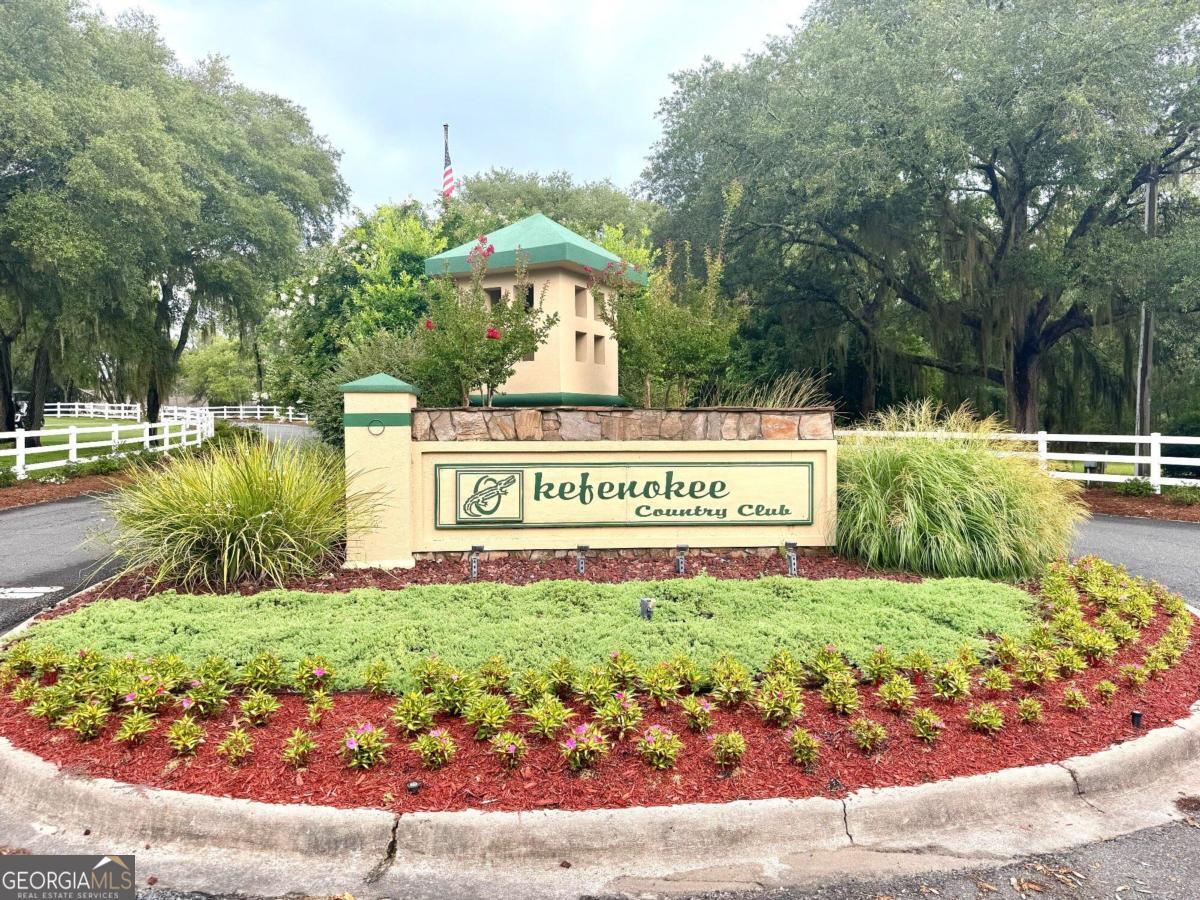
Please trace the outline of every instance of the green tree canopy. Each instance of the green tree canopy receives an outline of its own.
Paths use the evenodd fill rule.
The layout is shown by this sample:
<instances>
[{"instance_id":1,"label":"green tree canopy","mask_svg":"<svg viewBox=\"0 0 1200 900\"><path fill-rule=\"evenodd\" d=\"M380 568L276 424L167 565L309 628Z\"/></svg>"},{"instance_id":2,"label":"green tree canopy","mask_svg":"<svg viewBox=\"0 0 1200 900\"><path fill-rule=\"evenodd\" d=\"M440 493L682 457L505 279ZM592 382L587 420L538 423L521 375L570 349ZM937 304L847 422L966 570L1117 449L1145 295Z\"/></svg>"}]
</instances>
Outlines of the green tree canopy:
<instances>
[{"instance_id":1,"label":"green tree canopy","mask_svg":"<svg viewBox=\"0 0 1200 900\"><path fill-rule=\"evenodd\" d=\"M1127 328L1143 299L1161 305L1166 314L1193 310L1164 279L1164 272L1200 266L1192 250L1196 220L1185 183L1200 167L1200 17L1190 2L985 2L981 0L818 0L801 27L734 67L712 62L676 77L676 91L662 105L664 132L646 174L647 187L670 211L665 233L711 241L720 217L722 188L736 178L745 184L746 198L733 222L729 271L734 281L752 285L762 307L807 307L802 321L840 319L864 358L938 373L949 382L990 384L999 390L1013 426L1036 431L1047 365L1102 361L1092 338L1101 328ZM1159 182L1164 216L1157 241L1141 236L1142 198L1151 181Z\"/></svg>"}]
</instances>

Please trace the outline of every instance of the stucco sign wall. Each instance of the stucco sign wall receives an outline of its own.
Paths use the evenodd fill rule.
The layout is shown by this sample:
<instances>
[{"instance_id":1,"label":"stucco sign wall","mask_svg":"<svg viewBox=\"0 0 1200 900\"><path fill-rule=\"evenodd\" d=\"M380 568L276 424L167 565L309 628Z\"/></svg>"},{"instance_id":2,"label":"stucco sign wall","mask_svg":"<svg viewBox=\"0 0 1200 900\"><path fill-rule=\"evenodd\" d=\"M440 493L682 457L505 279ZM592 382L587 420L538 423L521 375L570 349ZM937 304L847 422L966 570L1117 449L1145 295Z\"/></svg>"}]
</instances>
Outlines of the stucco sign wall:
<instances>
[{"instance_id":1,"label":"stucco sign wall","mask_svg":"<svg viewBox=\"0 0 1200 900\"><path fill-rule=\"evenodd\" d=\"M344 385L348 491L372 497L378 513L370 523L351 523L347 543L347 567L409 567L418 555L462 553L481 546L487 551L567 551L584 544L596 550L631 550L675 547L770 548L793 542L802 546L827 546L833 542L836 518L836 446L828 413L816 411L723 412L519 410L502 414L514 418L510 429L503 420L481 424L474 413L462 412L453 439L415 440L413 433L415 391L386 375ZM615 433L643 435L643 439L601 438L611 424L602 416L613 416ZM672 416L680 418L679 440L661 437L674 429ZM820 426L829 437L806 438ZM559 429L547 428L549 416L557 416ZM534 429L523 418L540 418ZM426 421L423 435L437 430Z\"/></svg>"}]
</instances>

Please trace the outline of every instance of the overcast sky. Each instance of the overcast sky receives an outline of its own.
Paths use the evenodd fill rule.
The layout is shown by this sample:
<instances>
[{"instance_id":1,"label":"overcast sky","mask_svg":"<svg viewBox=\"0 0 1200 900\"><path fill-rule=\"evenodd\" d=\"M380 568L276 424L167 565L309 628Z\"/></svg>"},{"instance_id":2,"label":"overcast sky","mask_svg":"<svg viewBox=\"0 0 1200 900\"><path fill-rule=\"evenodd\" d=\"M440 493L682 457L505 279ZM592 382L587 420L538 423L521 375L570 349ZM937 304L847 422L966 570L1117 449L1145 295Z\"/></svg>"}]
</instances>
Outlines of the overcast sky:
<instances>
[{"instance_id":1,"label":"overcast sky","mask_svg":"<svg viewBox=\"0 0 1200 900\"><path fill-rule=\"evenodd\" d=\"M306 108L315 127L343 152L342 173L353 191L352 202L362 208L411 196L428 203L441 185L441 124L449 121L452 161L459 177L496 166L543 173L563 168L582 180L609 178L623 188L633 184L660 129L655 114L660 99L670 92L670 73L699 65L706 54L731 63L799 20L807 0L594 0L515 0L511 2L419 2L400 0L94 0L109 17L134 7L154 15L169 46L187 63L216 52L227 57L237 78L248 86L282 95Z\"/></svg>"}]
</instances>

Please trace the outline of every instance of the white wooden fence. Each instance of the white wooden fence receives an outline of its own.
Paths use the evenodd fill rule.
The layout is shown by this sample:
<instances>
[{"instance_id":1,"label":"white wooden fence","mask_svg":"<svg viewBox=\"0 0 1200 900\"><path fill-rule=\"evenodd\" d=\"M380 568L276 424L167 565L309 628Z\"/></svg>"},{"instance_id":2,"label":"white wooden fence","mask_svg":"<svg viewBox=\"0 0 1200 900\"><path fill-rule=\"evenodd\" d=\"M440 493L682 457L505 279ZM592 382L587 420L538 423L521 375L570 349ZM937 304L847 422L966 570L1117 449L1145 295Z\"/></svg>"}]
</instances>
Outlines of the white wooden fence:
<instances>
[{"instance_id":1,"label":"white wooden fence","mask_svg":"<svg viewBox=\"0 0 1200 900\"><path fill-rule=\"evenodd\" d=\"M250 404L252 405L222 406L211 406L202 408L218 419L230 420L253 421L272 420L299 423L308 423L308 414L291 406ZM192 409L192 407L163 407L164 410L173 410Z\"/></svg>"},{"instance_id":2,"label":"white wooden fence","mask_svg":"<svg viewBox=\"0 0 1200 900\"><path fill-rule=\"evenodd\" d=\"M1200 479L1164 475L1164 468L1184 466L1200 469L1200 459L1164 454L1163 446L1200 446L1200 436L1166 436L1156 433L1141 436L1069 434L1038 432L1034 434L1005 433L983 434L968 432L893 432L855 429L837 430L838 438L918 437L941 439L977 439L1007 441L1034 445L1035 450L1013 450L1011 454L1037 459L1052 477L1088 482L1126 482L1140 477L1136 474L1117 474L1104 471L1105 466L1114 463L1132 464L1134 473L1145 466L1148 480L1155 493L1161 493L1162 486L1200 486ZM1129 445L1131 453L1051 451L1050 444L1078 445ZM1081 473L1049 465L1056 462L1067 463L1081 463Z\"/></svg>"},{"instance_id":3,"label":"white wooden fence","mask_svg":"<svg viewBox=\"0 0 1200 900\"><path fill-rule=\"evenodd\" d=\"M216 419L253 421L274 420L287 422L308 423L308 414L292 406L249 404L248 405L195 407L183 406L162 406L159 413L163 417L171 415L180 418L185 410L196 410L211 413ZM48 403L45 408L45 417L80 417L141 420L143 415L141 403L112 404L108 403Z\"/></svg>"},{"instance_id":4,"label":"white wooden fence","mask_svg":"<svg viewBox=\"0 0 1200 900\"><path fill-rule=\"evenodd\" d=\"M25 479L29 473L93 461L106 456L123 456L130 452L159 452L186 446L197 446L214 434L214 417L205 410L183 408L185 412L174 414L163 412L162 421L90 426L74 426L28 431L22 429L0 433L0 469L11 468L18 479ZM29 446L29 438L38 438L41 446Z\"/></svg>"}]
</instances>

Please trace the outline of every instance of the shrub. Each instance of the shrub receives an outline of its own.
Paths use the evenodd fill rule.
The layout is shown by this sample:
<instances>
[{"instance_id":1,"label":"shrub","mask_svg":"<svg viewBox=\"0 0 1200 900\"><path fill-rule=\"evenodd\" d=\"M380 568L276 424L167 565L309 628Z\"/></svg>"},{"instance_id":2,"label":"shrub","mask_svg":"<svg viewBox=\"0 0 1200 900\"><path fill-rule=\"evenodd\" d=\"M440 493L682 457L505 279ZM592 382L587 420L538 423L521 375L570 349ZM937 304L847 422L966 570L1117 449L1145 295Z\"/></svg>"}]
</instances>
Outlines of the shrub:
<instances>
[{"instance_id":1,"label":"shrub","mask_svg":"<svg viewBox=\"0 0 1200 900\"><path fill-rule=\"evenodd\" d=\"M735 706L747 698L751 692L752 682L749 671L738 662L728 655L723 655L714 664L711 675L712 687L712 696L721 704L727 706Z\"/></svg>"},{"instance_id":2,"label":"shrub","mask_svg":"<svg viewBox=\"0 0 1200 900\"><path fill-rule=\"evenodd\" d=\"M673 700L677 698L681 687L680 681L669 663L662 662L645 670L641 676L641 685L648 698L662 708L666 708Z\"/></svg>"},{"instance_id":3,"label":"shrub","mask_svg":"<svg viewBox=\"0 0 1200 900\"><path fill-rule=\"evenodd\" d=\"M216 748L216 752L226 758L230 765L236 766L252 752L253 746L253 740L248 732L239 726L234 726L226 734Z\"/></svg>"},{"instance_id":4,"label":"shrub","mask_svg":"<svg viewBox=\"0 0 1200 900\"><path fill-rule=\"evenodd\" d=\"M190 714L184 714L172 723L166 731L166 739L170 747L179 755L193 754L205 739L205 733L203 727L198 724Z\"/></svg>"},{"instance_id":5,"label":"shrub","mask_svg":"<svg viewBox=\"0 0 1200 900\"><path fill-rule=\"evenodd\" d=\"M511 694L523 709L530 707L543 697L551 693L551 684L547 675L535 668L528 668L518 676Z\"/></svg>"},{"instance_id":6,"label":"shrub","mask_svg":"<svg viewBox=\"0 0 1200 900\"><path fill-rule=\"evenodd\" d=\"M998 666L989 666L983 671L980 681L983 687L989 691L1000 693L1009 693L1012 689L1012 679L1008 672Z\"/></svg>"},{"instance_id":7,"label":"shrub","mask_svg":"<svg viewBox=\"0 0 1200 900\"><path fill-rule=\"evenodd\" d=\"M1168 502L1174 505L1185 506L1191 506L1200 505L1200 487L1192 486L1168 486L1163 489L1163 495Z\"/></svg>"},{"instance_id":8,"label":"shrub","mask_svg":"<svg viewBox=\"0 0 1200 900\"><path fill-rule=\"evenodd\" d=\"M676 653L669 662L672 670L683 686L692 693L699 691L707 682L703 671L687 653Z\"/></svg>"},{"instance_id":9,"label":"shrub","mask_svg":"<svg viewBox=\"0 0 1200 900\"><path fill-rule=\"evenodd\" d=\"M1043 704L1038 699L1026 697L1019 700L1017 706L1017 713L1019 721L1026 724L1034 724L1042 721L1044 715Z\"/></svg>"},{"instance_id":10,"label":"shrub","mask_svg":"<svg viewBox=\"0 0 1200 900\"><path fill-rule=\"evenodd\" d=\"M144 710L136 709L123 717L113 737L114 742L133 744L140 743L145 736L153 730L156 720L154 716Z\"/></svg>"},{"instance_id":11,"label":"shrub","mask_svg":"<svg viewBox=\"0 0 1200 900\"><path fill-rule=\"evenodd\" d=\"M773 653L766 663L763 670L765 675L779 675L795 683L801 683L807 675L804 668L791 652L785 648L781 648Z\"/></svg>"},{"instance_id":12,"label":"shrub","mask_svg":"<svg viewBox=\"0 0 1200 900\"><path fill-rule=\"evenodd\" d=\"M615 732L618 740L621 740L642 721L643 711L634 697L624 692L618 692L604 700L595 708L596 718L605 728Z\"/></svg>"},{"instance_id":13,"label":"shrub","mask_svg":"<svg viewBox=\"0 0 1200 900\"><path fill-rule=\"evenodd\" d=\"M568 696L577 677L577 671L574 663L568 657L560 656L550 665L547 671L547 677L552 688L559 697L564 697Z\"/></svg>"},{"instance_id":14,"label":"shrub","mask_svg":"<svg viewBox=\"0 0 1200 900\"><path fill-rule=\"evenodd\" d=\"M204 717L213 715L223 709L228 703L228 699L231 692L227 685L219 681L193 679L186 694L181 701L181 706L190 713Z\"/></svg>"},{"instance_id":15,"label":"shrub","mask_svg":"<svg viewBox=\"0 0 1200 900\"><path fill-rule=\"evenodd\" d=\"M838 647L832 644L828 644L818 650L807 664L807 668L810 680L817 686L824 685L829 679L851 675L850 669Z\"/></svg>"},{"instance_id":16,"label":"shrub","mask_svg":"<svg viewBox=\"0 0 1200 900\"><path fill-rule=\"evenodd\" d=\"M897 673L891 677L880 686L876 693L879 700L885 708L898 713L908 712L916 698L916 688L907 678Z\"/></svg>"},{"instance_id":17,"label":"shrub","mask_svg":"<svg viewBox=\"0 0 1200 900\"><path fill-rule=\"evenodd\" d=\"M492 737L490 741L490 747L492 751L506 768L513 768L524 758L527 748L524 737L513 731L503 731Z\"/></svg>"},{"instance_id":18,"label":"shrub","mask_svg":"<svg viewBox=\"0 0 1200 900\"><path fill-rule=\"evenodd\" d=\"M977 420L966 406L948 415L929 401L905 405L872 418L867 427L883 431L971 433L975 437L942 439L918 437L844 439L839 448L837 545L840 553L872 566L947 576L966 576L1014 580L1036 576L1047 563L1067 552L1074 527L1085 515L1078 484L1050 477L1035 461L1014 456L998 457L992 451L1020 449L1011 442L992 438L1001 429L996 419Z\"/></svg>"},{"instance_id":19,"label":"shrub","mask_svg":"<svg viewBox=\"0 0 1200 900\"><path fill-rule=\"evenodd\" d=\"M570 736L559 746L571 771L578 771L595 765L601 757L609 752L609 743L604 731L597 723L592 722L576 726Z\"/></svg>"},{"instance_id":20,"label":"shrub","mask_svg":"<svg viewBox=\"0 0 1200 900\"><path fill-rule=\"evenodd\" d=\"M683 748L682 740L672 731L659 725L652 725L641 735L636 744L637 751L647 763L656 769L667 769L673 767L679 754Z\"/></svg>"},{"instance_id":21,"label":"shrub","mask_svg":"<svg viewBox=\"0 0 1200 900\"><path fill-rule=\"evenodd\" d=\"M793 681L780 674L766 675L754 693L753 701L766 723L781 726L785 726L801 716L804 707L800 690Z\"/></svg>"},{"instance_id":22,"label":"shrub","mask_svg":"<svg viewBox=\"0 0 1200 900\"><path fill-rule=\"evenodd\" d=\"M534 734L548 740L553 739L558 732L575 713L569 709L555 696L548 695L543 697L527 710L526 714L532 723L529 730Z\"/></svg>"},{"instance_id":23,"label":"shrub","mask_svg":"<svg viewBox=\"0 0 1200 900\"><path fill-rule=\"evenodd\" d=\"M932 743L939 738L941 730L946 726L936 712L928 708L922 707L915 710L910 719L910 723L914 736L926 743Z\"/></svg>"},{"instance_id":24,"label":"shrub","mask_svg":"<svg viewBox=\"0 0 1200 900\"><path fill-rule=\"evenodd\" d=\"M708 700L691 695L682 698L680 706L683 713L691 730L700 733L707 731L712 726L712 714L713 706Z\"/></svg>"},{"instance_id":25,"label":"shrub","mask_svg":"<svg viewBox=\"0 0 1200 900\"><path fill-rule=\"evenodd\" d=\"M438 769L447 764L452 758L456 751L456 745L447 730L441 728L437 728L417 737L410 746L419 756L424 767L430 769Z\"/></svg>"},{"instance_id":26,"label":"shrub","mask_svg":"<svg viewBox=\"0 0 1200 900\"><path fill-rule=\"evenodd\" d=\"M317 690L312 693L306 706L307 718L308 723L314 727L320 724L324 714L333 708L333 702L327 691Z\"/></svg>"},{"instance_id":27,"label":"shrub","mask_svg":"<svg viewBox=\"0 0 1200 900\"><path fill-rule=\"evenodd\" d=\"M968 671L956 661L946 664L938 669L933 677L931 690L934 697L938 699L951 701L965 697L970 694L970 679Z\"/></svg>"},{"instance_id":28,"label":"shrub","mask_svg":"<svg viewBox=\"0 0 1200 900\"><path fill-rule=\"evenodd\" d=\"M860 667L863 675L866 680L877 684L885 681L897 673L898 664L893 654L885 647L881 645L876 647L868 659L863 662Z\"/></svg>"},{"instance_id":29,"label":"shrub","mask_svg":"<svg viewBox=\"0 0 1200 900\"><path fill-rule=\"evenodd\" d=\"M857 688L852 676L847 673L829 679L820 689L821 696L832 710L843 715L847 715L858 710L860 706L860 699Z\"/></svg>"},{"instance_id":30,"label":"shrub","mask_svg":"<svg viewBox=\"0 0 1200 900\"><path fill-rule=\"evenodd\" d=\"M990 735L998 733L1004 727L1004 718L1002 710L995 703L985 702L977 705L968 710L966 717L969 724L973 729Z\"/></svg>"},{"instance_id":31,"label":"shrub","mask_svg":"<svg viewBox=\"0 0 1200 900\"><path fill-rule=\"evenodd\" d=\"M386 750L390 745L385 741L381 730L377 729L373 724L368 722L349 729L344 733L341 743L340 751L348 767L353 768L368 769L376 765L386 762Z\"/></svg>"},{"instance_id":32,"label":"shrub","mask_svg":"<svg viewBox=\"0 0 1200 900\"><path fill-rule=\"evenodd\" d=\"M12 467L4 465L0 465L0 489L14 486L19 482L15 471Z\"/></svg>"},{"instance_id":33,"label":"shrub","mask_svg":"<svg viewBox=\"0 0 1200 900\"><path fill-rule=\"evenodd\" d=\"M1154 495L1154 488L1148 479L1135 477L1115 484L1114 489L1117 493L1124 496L1139 497L1148 497Z\"/></svg>"},{"instance_id":34,"label":"shrub","mask_svg":"<svg viewBox=\"0 0 1200 900\"><path fill-rule=\"evenodd\" d=\"M606 665L607 672L616 683L624 687L630 687L636 684L639 674L639 668L631 654L623 650L618 650L610 652Z\"/></svg>"},{"instance_id":35,"label":"shrub","mask_svg":"<svg viewBox=\"0 0 1200 900\"><path fill-rule=\"evenodd\" d=\"M391 675L391 668L383 659L376 659L362 671L362 686L376 695L381 694L386 690L386 686Z\"/></svg>"},{"instance_id":36,"label":"shrub","mask_svg":"<svg viewBox=\"0 0 1200 900\"><path fill-rule=\"evenodd\" d=\"M916 648L903 657L900 668L915 677L926 677L932 673L935 665L934 661L928 652L921 648Z\"/></svg>"},{"instance_id":37,"label":"shrub","mask_svg":"<svg viewBox=\"0 0 1200 900\"><path fill-rule=\"evenodd\" d=\"M502 730L511 717L512 711L506 698L494 694L482 693L475 696L467 706L464 712L464 718L468 724L475 726L475 739L480 740L487 740Z\"/></svg>"},{"instance_id":38,"label":"shrub","mask_svg":"<svg viewBox=\"0 0 1200 900\"><path fill-rule=\"evenodd\" d=\"M739 764L747 750L747 743L744 737L739 731L733 730L728 732L713 734L711 738L711 752L716 763L722 770L731 770Z\"/></svg>"},{"instance_id":39,"label":"shrub","mask_svg":"<svg viewBox=\"0 0 1200 900\"><path fill-rule=\"evenodd\" d=\"M1098 698L1106 705L1111 704L1118 690L1116 684L1109 680L1101 680L1093 687Z\"/></svg>"},{"instance_id":40,"label":"shrub","mask_svg":"<svg viewBox=\"0 0 1200 900\"><path fill-rule=\"evenodd\" d=\"M274 690L283 687L283 670L281 661L275 654L269 651L262 651L254 656L246 665L242 673L242 682L252 688L257 688L265 690Z\"/></svg>"},{"instance_id":41,"label":"shrub","mask_svg":"<svg viewBox=\"0 0 1200 900\"><path fill-rule=\"evenodd\" d=\"M435 700L429 695L418 692L410 692L403 695L393 707L391 713L391 721L401 734L410 735L425 731L432 727L436 708Z\"/></svg>"},{"instance_id":42,"label":"shrub","mask_svg":"<svg viewBox=\"0 0 1200 900\"><path fill-rule=\"evenodd\" d=\"M495 693L501 693L507 690L513 673L501 655L492 655L479 667L478 677L483 689Z\"/></svg>"},{"instance_id":43,"label":"shrub","mask_svg":"<svg viewBox=\"0 0 1200 900\"><path fill-rule=\"evenodd\" d=\"M258 440L237 442L202 456L180 457L164 467L136 463L132 482L104 498L114 522L114 557L124 561L126 571L149 569L156 584L166 580L209 588L226 588L242 580L282 585L288 578L317 573L345 538L347 520L368 523L374 515L374 501L363 495L345 496L344 464L336 452L320 445L279 444Z\"/></svg>"},{"instance_id":44,"label":"shrub","mask_svg":"<svg viewBox=\"0 0 1200 900\"><path fill-rule=\"evenodd\" d=\"M1063 697L1063 706L1068 709L1075 711L1081 711L1088 708L1090 704L1083 692L1074 687L1069 687L1064 690Z\"/></svg>"},{"instance_id":45,"label":"shrub","mask_svg":"<svg viewBox=\"0 0 1200 900\"><path fill-rule=\"evenodd\" d=\"M883 725L866 718L859 718L850 723L850 734L853 741L864 753L868 753L882 746L887 738L887 732Z\"/></svg>"},{"instance_id":46,"label":"shrub","mask_svg":"<svg viewBox=\"0 0 1200 900\"><path fill-rule=\"evenodd\" d=\"M107 720L109 712L108 707L95 700L74 705L62 718L62 723L65 728L75 732L81 741L91 740L99 735Z\"/></svg>"},{"instance_id":47,"label":"shrub","mask_svg":"<svg viewBox=\"0 0 1200 900\"><path fill-rule=\"evenodd\" d=\"M593 667L586 672L578 674L573 684L573 689L577 697L584 703L594 708L616 692L617 686L616 682L606 670L600 667Z\"/></svg>"},{"instance_id":48,"label":"shrub","mask_svg":"<svg viewBox=\"0 0 1200 900\"><path fill-rule=\"evenodd\" d=\"M793 762L799 765L810 767L814 766L819 759L820 743L808 731L801 727L797 727L790 732L788 738L789 750Z\"/></svg>"},{"instance_id":49,"label":"shrub","mask_svg":"<svg viewBox=\"0 0 1200 900\"><path fill-rule=\"evenodd\" d=\"M285 763L295 768L301 768L306 766L316 748L316 744L311 734L297 727L285 742L281 757Z\"/></svg>"},{"instance_id":50,"label":"shrub","mask_svg":"<svg viewBox=\"0 0 1200 900\"><path fill-rule=\"evenodd\" d=\"M433 695L439 707L444 711L452 715L462 715L468 706L483 689L474 675L451 671L434 685Z\"/></svg>"},{"instance_id":51,"label":"shrub","mask_svg":"<svg viewBox=\"0 0 1200 900\"><path fill-rule=\"evenodd\" d=\"M264 726L269 720L271 715L280 708L281 704L276 697L260 689L253 689L240 701L240 708L242 713L251 724L257 726Z\"/></svg>"},{"instance_id":52,"label":"shrub","mask_svg":"<svg viewBox=\"0 0 1200 900\"><path fill-rule=\"evenodd\" d=\"M320 656L304 657L298 665L294 679L295 685L305 697L310 697L314 692L326 689L334 674L333 669L325 658Z\"/></svg>"}]
</instances>

